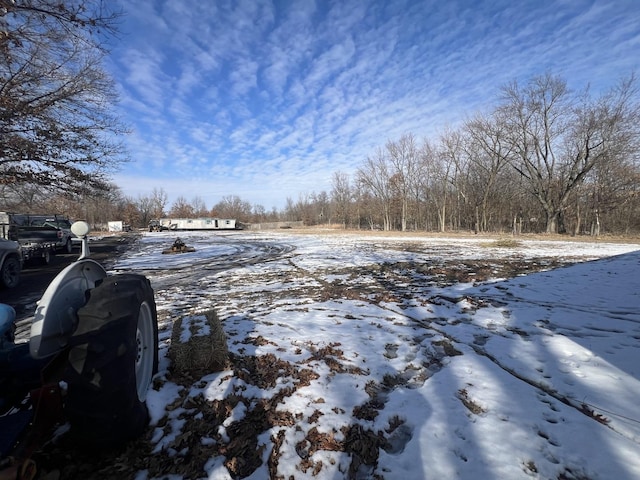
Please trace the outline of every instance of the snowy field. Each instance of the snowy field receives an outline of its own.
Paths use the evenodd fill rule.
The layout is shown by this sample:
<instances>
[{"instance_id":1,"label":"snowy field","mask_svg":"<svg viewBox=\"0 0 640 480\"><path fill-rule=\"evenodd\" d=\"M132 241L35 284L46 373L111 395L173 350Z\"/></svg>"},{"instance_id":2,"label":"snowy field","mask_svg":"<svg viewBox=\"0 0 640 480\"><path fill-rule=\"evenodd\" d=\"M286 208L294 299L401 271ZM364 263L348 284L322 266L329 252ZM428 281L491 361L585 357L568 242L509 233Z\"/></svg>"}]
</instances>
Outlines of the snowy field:
<instances>
[{"instance_id":1,"label":"snowy field","mask_svg":"<svg viewBox=\"0 0 640 480\"><path fill-rule=\"evenodd\" d=\"M491 240L340 235L303 235L281 231L272 233L180 233L181 238L197 252L175 255L162 255L177 233L146 233L111 269L147 274L155 290L160 326L160 368L148 400L152 419L147 458L137 460L137 479L226 478L338 479L343 478L428 479L639 479L640 467L640 245L519 240L515 246ZM230 360L226 371L178 378L171 372L169 356L172 323L179 318L195 319L211 307L217 311L228 339Z\"/></svg>"}]
</instances>

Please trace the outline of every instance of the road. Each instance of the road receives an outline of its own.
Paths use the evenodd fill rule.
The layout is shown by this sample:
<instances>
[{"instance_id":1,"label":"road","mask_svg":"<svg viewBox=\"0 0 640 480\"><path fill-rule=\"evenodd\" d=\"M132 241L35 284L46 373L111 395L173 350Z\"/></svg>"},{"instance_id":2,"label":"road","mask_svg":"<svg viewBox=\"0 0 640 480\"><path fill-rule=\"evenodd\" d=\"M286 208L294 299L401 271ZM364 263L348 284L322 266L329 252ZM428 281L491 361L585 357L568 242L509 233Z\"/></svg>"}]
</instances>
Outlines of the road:
<instances>
[{"instance_id":1,"label":"road","mask_svg":"<svg viewBox=\"0 0 640 480\"><path fill-rule=\"evenodd\" d=\"M78 258L80 250L76 246L73 253L69 254L59 253L51 257L51 262L47 265L28 265L22 271L20 284L12 289L0 288L0 303L11 305L16 311L18 321L32 317L35 311L36 303L41 297L49 284L60 271ZM91 258L103 264L105 268L109 268L110 263L135 240L136 235L123 235L121 236L108 236L91 240L90 245Z\"/></svg>"}]
</instances>

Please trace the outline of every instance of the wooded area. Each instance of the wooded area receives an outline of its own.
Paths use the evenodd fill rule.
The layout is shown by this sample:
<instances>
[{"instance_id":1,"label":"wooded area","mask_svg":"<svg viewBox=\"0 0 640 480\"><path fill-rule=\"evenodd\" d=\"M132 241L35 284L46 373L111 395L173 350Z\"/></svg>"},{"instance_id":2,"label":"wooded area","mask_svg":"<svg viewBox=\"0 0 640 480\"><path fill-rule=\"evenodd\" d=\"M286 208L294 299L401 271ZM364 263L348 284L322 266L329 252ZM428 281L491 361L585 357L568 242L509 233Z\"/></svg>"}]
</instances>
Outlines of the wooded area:
<instances>
[{"instance_id":1,"label":"wooded area","mask_svg":"<svg viewBox=\"0 0 640 480\"><path fill-rule=\"evenodd\" d=\"M61 3L56 0L0 1L0 209L25 213L54 212L100 224L116 218L141 228L152 218L212 216L235 218L242 222L304 221L307 225L340 224L345 228L392 230L561 233L597 235L601 233L632 234L640 233L640 105L637 82L633 74L604 93L592 94L587 87L581 91L571 91L562 77L546 73L521 84L515 81L503 87L492 111L477 113L434 138L419 139L411 132L380 146L366 158L355 158L350 172L334 172L331 192L302 192L297 200L287 198L283 211L251 204L230 193L209 210L199 195L189 200L180 196L169 207L167 194L161 187L137 198L126 197L112 181L111 175L128 158L120 140L126 130L110 110L117 99L112 79L104 72L105 39L113 34L119 15L97 0L77 0Z\"/></svg>"},{"instance_id":2,"label":"wooded area","mask_svg":"<svg viewBox=\"0 0 640 480\"><path fill-rule=\"evenodd\" d=\"M389 141L357 165L352 175L341 172L333 173L331 191L299 195L298 200L288 198L282 211L251 204L234 195L228 195L210 209L198 195L190 200L180 196L170 206L167 193L161 188L135 199L124 196L117 186L112 185L105 191L84 193L74 199L61 195L54 198L57 211L98 223L119 218L134 226L144 227L151 218L213 216L237 219L243 223L303 220L306 225L340 224L345 228L392 230L499 232L503 233L636 234L640 232L640 111L635 77L623 80L608 92L592 100L587 90L576 94L569 91L563 79L549 75L532 78L524 87L515 83L505 86L494 110L485 114L477 114L463 122L458 129L445 131L435 139L418 139L410 133ZM12 210L35 211L46 192L39 185L2 185L5 206Z\"/></svg>"},{"instance_id":3,"label":"wooded area","mask_svg":"<svg viewBox=\"0 0 640 480\"><path fill-rule=\"evenodd\" d=\"M605 228L608 232L625 233L638 232L640 225L640 164L639 160L640 114L636 81L633 77L623 80L609 91L595 98L587 91L571 93L563 79L548 74L531 79L525 86L514 82L504 87L496 108L487 114L479 114L464 122L458 129L443 133L434 141L426 138L420 145L411 133L386 144L360 166L350 188L347 179L338 174L334 179L335 197L344 199L351 195L370 200L354 204L343 202L339 217L344 224L351 224L354 213L358 219L366 218L372 227L388 229L501 231L588 234L598 235Z\"/></svg>"},{"instance_id":4,"label":"wooded area","mask_svg":"<svg viewBox=\"0 0 640 480\"><path fill-rule=\"evenodd\" d=\"M354 175L334 172L331 194L313 195L296 203L288 202L286 211L310 224L326 221L340 223L345 227L390 230L456 231L528 233L559 233L597 235L601 233L636 234L640 232L640 108L637 81L634 75L622 80L606 92L594 97L588 90L573 93L561 77L547 74L530 79L524 86L514 82L503 87L493 110L470 117L454 130L447 130L434 139L418 139L410 133L389 141L360 163Z\"/></svg>"}]
</instances>

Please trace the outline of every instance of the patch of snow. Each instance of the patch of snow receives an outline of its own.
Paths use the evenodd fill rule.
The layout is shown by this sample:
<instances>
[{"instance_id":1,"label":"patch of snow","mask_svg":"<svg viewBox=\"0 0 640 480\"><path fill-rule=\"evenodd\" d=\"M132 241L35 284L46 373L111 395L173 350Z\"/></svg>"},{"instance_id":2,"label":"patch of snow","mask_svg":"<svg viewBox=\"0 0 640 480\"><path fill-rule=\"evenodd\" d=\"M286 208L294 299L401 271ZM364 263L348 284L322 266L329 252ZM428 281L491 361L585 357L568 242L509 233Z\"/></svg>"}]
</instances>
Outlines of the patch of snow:
<instances>
[{"instance_id":1,"label":"patch of snow","mask_svg":"<svg viewBox=\"0 0 640 480\"><path fill-rule=\"evenodd\" d=\"M340 449L311 449L310 435L322 435L344 445L348 430L358 427L382 437L375 464L360 464L356 474L394 479L594 478L640 479L640 418L637 407L640 396L640 247L636 245L520 240L515 248L489 248L482 239L379 237L332 235L319 237L278 232L213 234L180 231L180 237L197 251L170 257L158 253L175 239L170 233L143 235L136 250L124 254L113 269L143 272L151 279L161 320L161 338L166 338L174 319L214 307L222 321L231 353L238 358L276 358L302 372L309 369L316 374L303 386L292 372L282 370L274 383L263 387L231 370L197 378L186 396L219 402L238 394L243 397L221 425L210 426L219 436L199 439L204 447L228 441L229 427L246 417L257 401L278 399L277 413L290 413L296 424L273 425L256 434L263 464L248 478L267 478L270 474L267 464L279 437L277 475L288 478L332 479L346 477L355 454ZM165 428L156 428L152 441L155 455L177 455L172 443L193 413L178 405L183 388L167 379L166 344L161 350L161 371L148 398L152 427L162 420ZM491 265L509 257L519 261L562 260L572 265L504 279L497 276L481 281L448 284L436 281L427 268L439 262L481 261ZM213 454L203 467L202 478L233 478L222 457ZM138 478L148 478L148 472L140 472ZM322 466L316 473L309 465Z\"/></svg>"}]
</instances>

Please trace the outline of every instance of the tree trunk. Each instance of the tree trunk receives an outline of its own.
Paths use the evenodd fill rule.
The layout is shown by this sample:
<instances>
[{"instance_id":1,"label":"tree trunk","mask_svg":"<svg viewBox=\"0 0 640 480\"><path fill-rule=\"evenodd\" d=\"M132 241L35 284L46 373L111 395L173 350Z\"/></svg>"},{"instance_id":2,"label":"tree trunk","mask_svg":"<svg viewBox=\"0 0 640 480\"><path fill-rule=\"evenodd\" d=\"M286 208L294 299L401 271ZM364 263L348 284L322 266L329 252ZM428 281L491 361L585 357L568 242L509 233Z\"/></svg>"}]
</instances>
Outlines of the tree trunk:
<instances>
[{"instance_id":1,"label":"tree trunk","mask_svg":"<svg viewBox=\"0 0 640 480\"><path fill-rule=\"evenodd\" d=\"M595 219L592 225L592 236L599 236L600 232L600 225L599 214L597 210L596 209L595 215Z\"/></svg>"},{"instance_id":2,"label":"tree trunk","mask_svg":"<svg viewBox=\"0 0 640 480\"><path fill-rule=\"evenodd\" d=\"M546 234L554 234L558 233L559 212L555 211L556 212L546 212Z\"/></svg>"},{"instance_id":3,"label":"tree trunk","mask_svg":"<svg viewBox=\"0 0 640 480\"><path fill-rule=\"evenodd\" d=\"M407 203L405 199L404 198L402 202L401 223L401 229L404 233L407 229Z\"/></svg>"},{"instance_id":4,"label":"tree trunk","mask_svg":"<svg viewBox=\"0 0 640 480\"><path fill-rule=\"evenodd\" d=\"M438 210L438 214L440 226L440 232L445 232L446 220L446 207L443 203L441 210Z\"/></svg>"},{"instance_id":5,"label":"tree trunk","mask_svg":"<svg viewBox=\"0 0 640 480\"><path fill-rule=\"evenodd\" d=\"M480 230L480 226L479 213L478 205L476 203L475 210L475 218L474 233L477 234L478 234Z\"/></svg>"}]
</instances>

